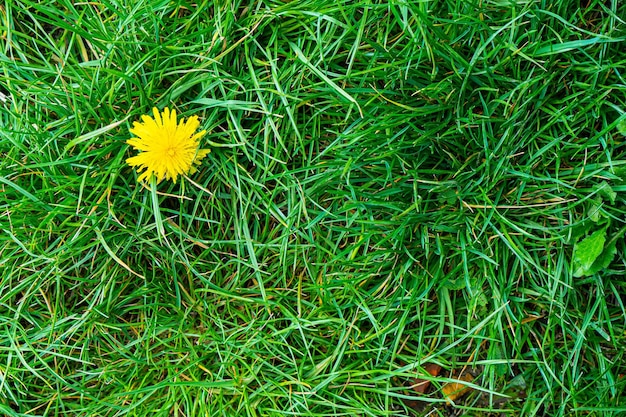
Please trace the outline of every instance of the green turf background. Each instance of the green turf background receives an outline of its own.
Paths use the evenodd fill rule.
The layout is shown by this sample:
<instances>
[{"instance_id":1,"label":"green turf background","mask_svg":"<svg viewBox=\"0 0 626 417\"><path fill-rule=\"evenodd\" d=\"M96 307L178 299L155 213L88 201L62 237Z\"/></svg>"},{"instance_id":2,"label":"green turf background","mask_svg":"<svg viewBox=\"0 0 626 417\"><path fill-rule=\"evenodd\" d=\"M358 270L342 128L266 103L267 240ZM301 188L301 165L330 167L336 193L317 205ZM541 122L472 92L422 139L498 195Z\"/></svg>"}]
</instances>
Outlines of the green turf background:
<instances>
[{"instance_id":1,"label":"green turf background","mask_svg":"<svg viewBox=\"0 0 626 417\"><path fill-rule=\"evenodd\" d=\"M99 1L91 2L6 0L0 4L0 249L0 414L11 416L377 416L438 415L613 416L626 411L624 349L626 345L624 227L626 103L626 4L616 0L540 1L471 0L373 1ZM159 184L159 203L167 238L158 237L150 191L136 182L137 175L127 166L129 126L153 108L174 107L183 117L198 115L207 134L202 145L213 150L190 180ZM573 277L572 256L576 240L605 226L616 247L612 262L590 277ZM446 407L441 385L468 371L474 378L469 394ZM425 398L409 387L428 362L443 366Z\"/></svg>"}]
</instances>

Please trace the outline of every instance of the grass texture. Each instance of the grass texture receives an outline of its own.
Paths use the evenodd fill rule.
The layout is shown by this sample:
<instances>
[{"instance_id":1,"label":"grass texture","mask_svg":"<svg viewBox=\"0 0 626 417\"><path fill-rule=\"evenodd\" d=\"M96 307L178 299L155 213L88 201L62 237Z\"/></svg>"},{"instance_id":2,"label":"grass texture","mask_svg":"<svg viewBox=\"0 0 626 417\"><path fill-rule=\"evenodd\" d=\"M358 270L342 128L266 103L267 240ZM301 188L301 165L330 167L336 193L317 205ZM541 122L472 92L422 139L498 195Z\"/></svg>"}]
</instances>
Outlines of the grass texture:
<instances>
[{"instance_id":1,"label":"grass texture","mask_svg":"<svg viewBox=\"0 0 626 417\"><path fill-rule=\"evenodd\" d=\"M7 416L400 416L613 416L626 411L626 262L623 232L626 208L626 81L626 3L615 0L423 0L413 1L247 0L201 1L104 0L92 2L9 0L0 3L0 412ZM165 238L158 231L151 194L127 165L129 126L154 106L175 108L183 116L198 115L208 132L201 146L213 149L196 174L177 183L161 182L157 191ZM614 248L605 267L590 275L574 276L572 252L577 241L603 227ZM472 374L469 393L448 403L441 389L462 374ZM432 383L427 393L418 393L413 386L419 375ZM438 374L423 374L428 363L442 366Z\"/></svg>"}]
</instances>

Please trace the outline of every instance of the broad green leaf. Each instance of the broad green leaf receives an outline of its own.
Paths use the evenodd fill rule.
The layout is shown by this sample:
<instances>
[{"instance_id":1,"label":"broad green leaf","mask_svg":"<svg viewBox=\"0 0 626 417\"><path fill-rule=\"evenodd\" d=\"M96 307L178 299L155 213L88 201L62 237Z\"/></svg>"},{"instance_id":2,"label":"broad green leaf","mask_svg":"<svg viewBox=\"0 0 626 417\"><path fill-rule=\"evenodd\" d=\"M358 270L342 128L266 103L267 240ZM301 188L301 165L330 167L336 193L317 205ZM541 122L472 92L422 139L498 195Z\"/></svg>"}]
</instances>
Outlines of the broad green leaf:
<instances>
[{"instance_id":1,"label":"broad green leaf","mask_svg":"<svg viewBox=\"0 0 626 417\"><path fill-rule=\"evenodd\" d=\"M617 194L612 188L607 181L603 181L594 186L593 189L601 198L608 199L614 205Z\"/></svg>"},{"instance_id":2,"label":"broad green leaf","mask_svg":"<svg viewBox=\"0 0 626 417\"><path fill-rule=\"evenodd\" d=\"M615 255L617 251L616 246L616 240L613 240L602 252L595 260L591 266L585 274L583 274L587 276L592 275L609 266Z\"/></svg>"},{"instance_id":3,"label":"broad green leaf","mask_svg":"<svg viewBox=\"0 0 626 417\"><path fill-rule=\"evenodd\" d=\"M500 345L495 345L491 351L491 359L495 361L495 372L498 376L502 377L506 375L509 370L509 364L507 364L506 358L507 358L506 354L503 350Z\"/></svg>"},{"instance_id":4,"label":"broad green leaf","mask_svg":"<svg viewBox=\"0 0 626 417\"><path fill-rule=\"evenodd\" d=\"M623 186L626 182L626 165L622 165L620 166L614 166L610 171L616 178L611 178L611 184L613 185L612 189L615 191L620 191L615 189L616 187ZM624 122L626 125L626 120Z\"/></svg>"},{"instance_id":5,"label":"broad green leaf","mask_svg":"<svg viewBox=\"0 0 626 417\"><path fill-rule=\"evenodd\" d=\"M602 252L596 259L593 263L591 267L586 275L592 275L609 266L613 259L617 251L616 244L618 240L623 236L626 231L626 226L620 230L607 242Z\"/></svg>"},{"instance_id":6,"label":"broad green leaf","mask_svg":"<svg viewBox=\"0 0 626 417\"><path fill-rule=\"evenodd\" d=\"M588 205L586 210L588 215L589 219L596 223L600 221L603 216L602 215L601 208L603 204L603 200L600 196L596 196L596 198L588 200Z\"/></svg>"},{"instance_id":7,"label":"broad green leaf","mask_svg":"<svg viewBox=\"0 0 626 417\"><path fill-rule=\"evenodd\" d=\"M527 386L522 374L515 377L510 381L503 393L511 397L511 399L523 398L526 397L526 390Z\"/></svg>"},{"instance_id":8,"label":"broad green leaf","mask_svg":"<svg viewBox=\"0 0 626 417\"><path fill-rule=\"evenodd\" d=\"M579 241L582 237L586 235L590 232L598 227L598 224L590 219L587 219L583 221L574 225L569 229L569 233L568 242L569 244L573 244ZM608 223L608 219L607 221L604 223Z\"/></svg>"},{"instance_id":9,"label":"broad green leaf","mask_svg":"<svg viewBox=\"0 0 626 417\"><path fill-rule=\"evenodd\" d=\"M454 204L457 200L458 202L458 190L450 188L440 193L438 198L440 202L450 204L448 205Z\"/></svg>"},{"instance_id":10,"label":"broad green leaf","mask_svg":"<svg viewBox=\"0 0 626 417\"><path fill-rule=\"evenodd\" d=\"M624 136L626 136L626 119L622 120L617 124L617 129L620 134Z\"/></svg>"},{"instance_id":11,"label":"broad green leaf","mask_svg":"<svg viewBox=\"0 0 626 417\"><path fill-rule=\"evenodd\" d=\"M604 248L604 244L606 240L606 227L596 231L581 241L576 243L573 250L573 258L574 276L579 277L594 274L590 272L594 263L602 253Z\"/></svg>"},{"instance_id":12,"label":"broad green leaf","mask_svg":"<svg viewBox=\"0 0 626 417\"><path fill-rule=\"evenodd\" d=\"M461 276L457 278L446 277L443 282L442 285L449 290L454 291L463 289L466 287L465 283L465 279Z\"/></svg>"}]
</instances>

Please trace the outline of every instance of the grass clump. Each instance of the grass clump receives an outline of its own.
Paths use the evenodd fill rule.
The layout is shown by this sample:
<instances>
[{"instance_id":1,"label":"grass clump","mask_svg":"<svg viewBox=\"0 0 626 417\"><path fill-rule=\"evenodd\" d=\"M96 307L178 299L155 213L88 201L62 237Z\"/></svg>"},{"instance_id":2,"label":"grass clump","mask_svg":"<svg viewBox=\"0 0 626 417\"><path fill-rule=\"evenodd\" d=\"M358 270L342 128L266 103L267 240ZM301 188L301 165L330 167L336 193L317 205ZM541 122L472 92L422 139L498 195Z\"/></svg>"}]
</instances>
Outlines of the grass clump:
<instances>
[{"instance_id":1,"label":"grass clump","mask_svg":"<svg viewBox=\"0 0 626 417\"><path fill-rule=\"evenodd\" d=\"M0 7L1 35L0 220L0 413L11 416L278 415L330 416L453 415L614 415L624 410L626 311L624 307L624 89L625 8L617 2L446 1L434 2L231 1L227 2L48 2L13 0ZM175 108L184 117L198 114L207 133L202 146L213 149L191 179L157 186L166 239L157 231L150 194L127 165L129 126L154 106ZM613 257L588 273L574 273L573 247L603 229ZM444 385L471 373L470 392L453 400L443 395ZM413 388L421 377L431 381L426 394ZM423 373L427 363L442 367L433 375Z\"/></svg>"}]
</instances>

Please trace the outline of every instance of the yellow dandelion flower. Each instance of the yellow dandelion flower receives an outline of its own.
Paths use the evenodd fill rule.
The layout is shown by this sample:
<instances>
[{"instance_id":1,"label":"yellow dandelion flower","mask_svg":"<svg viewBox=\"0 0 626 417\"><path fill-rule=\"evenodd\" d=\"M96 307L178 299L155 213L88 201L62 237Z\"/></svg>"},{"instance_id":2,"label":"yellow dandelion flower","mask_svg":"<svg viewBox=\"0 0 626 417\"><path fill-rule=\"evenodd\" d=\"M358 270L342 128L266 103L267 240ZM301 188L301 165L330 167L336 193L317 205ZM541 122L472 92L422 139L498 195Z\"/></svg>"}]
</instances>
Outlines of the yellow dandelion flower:
<instances>
[{"instance_id":1,"label":"yellow dandelion flower","mask_svg":"<svg viewBox=\"0 0 626 417\"><path fill-rule=\"evenodd\" d=\"M187 122L183 119L177 124L176 111L165 108L161 114L156 107L153 111L154 118L143 114L141 122L134 122L130 132L136 136L126 142L140 152L135 156L129 158L125 161L132 167L136 167L139 174L138 181L149 180L154 177L157 183L165 178L176 182L178 176L195 172L200 162L210 151L209 149L199 149L199 140L206 132L205 130L195 133L200 124L197 116L188 117Z\"/></svg>"}]
</instances>

